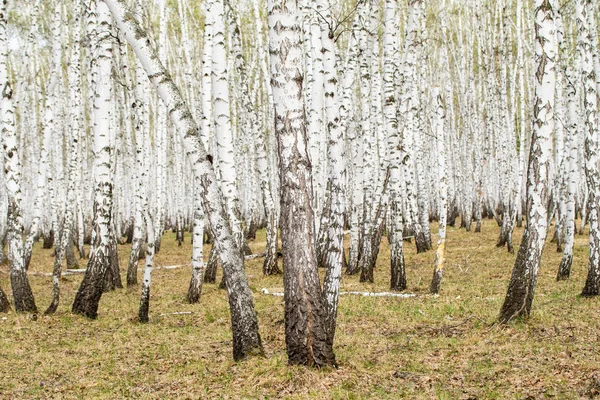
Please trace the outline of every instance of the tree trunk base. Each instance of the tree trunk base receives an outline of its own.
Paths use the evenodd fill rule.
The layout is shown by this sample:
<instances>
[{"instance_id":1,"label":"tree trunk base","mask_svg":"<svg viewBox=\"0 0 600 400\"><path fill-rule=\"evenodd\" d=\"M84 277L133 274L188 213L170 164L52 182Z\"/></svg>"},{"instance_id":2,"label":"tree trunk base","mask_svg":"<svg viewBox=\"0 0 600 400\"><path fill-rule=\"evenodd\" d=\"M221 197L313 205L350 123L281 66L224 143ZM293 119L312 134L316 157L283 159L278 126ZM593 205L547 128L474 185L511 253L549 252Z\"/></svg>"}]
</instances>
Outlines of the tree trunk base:
<instances>
[{"instance_id":1,"label":"tree trunk base","mask_svg":"<svg viewBox=\"0 0 600 400\"><path fill-rule=\"evenodd\" d=\"M563 255L558 271L556 280L559 281L565 280L569 279L570 275L570 272L572 264L572 259L573 259L572 255Z\"/></svg>"},{"instance_id":2,"label":"tree trunk base","mask_svg":"<svg viewBox=\"0 0 600 400\"><path fill-rule=\"evenodd\" d=\"M8 298L5 292L0 287L0 313L5 313L10 311L10 303Z\"/></svg>"},{"instance_id":3,"label":"tree trunk base","mask_svg":"<svg viewBox=\"0 0 600 400\"><path fill-rule=\"evenodd\" d=\"M216 248L213 246L210 251L205 273L204 278L204 283L216 283L216 277L217 269L219 262L219 258L216 251Z\"/></svg>"},{"instance_id":4,"label":"tree trunk base","mask_svg":"<svg viewBox=\"0 0 600 400\"><path fill-rule=\"evenodd\" d=\"M423 253L428 251L427 243L426 238L423 232L419 232L415 237L415 243L417 251L417 254Z\"/></svg>"},{"instance_id":5,"label":"tree trunk base","mask_svg":"<svg viewBox=\"0 0 600 400\"><path fill-rule=\"evenodd\" d=\"M203 280L203 276L202 272L196 272L192 271L192 274L188 290L186 299L188 303L193 304L199 303L201 295L202 286Z\"/></svg>"},{"instance_id":6,"label":"tree trunk base","mask_svg":"<svg viewBox=\"0 0 600 400\"><path fill-rule=\"evenodd\" d=\"M13 293L13 297L15 304L15 310L18 312L27 312L36 313L38 312L26 272L24 271L11 271L10 275L11 285Z\"/></svg>"},{"instance_id":7,"label":"tree trunk base","mask_svg":"<svg viewBox=\"0 0 600 400\"><path fill-rule=\"evenodd\" d=\"M439 269L435 271L434 272L433 277L430 286L429 290L431 294L438 294L440 290L442 279L442 271L443 270Z\"/></svg>"},{"instance_id":8,"label":"tree trunk base","mask_svg":"<svg viewBox=\"0 0 600 400\"><path fill-rule=\"evenodd\" d=\"M150 287L144 285L142 289L142 293L140 303L139 312L138 314L139 322L144 323L149 322L149 307L150 291Z\"/></svg>"},{"instance_id":9,"label":"tree trunk base","mask_svg":"<svg viewBox=\"0 0 600 400\"><path fill-rule=\"evenodd\" d=\"M100 257L93 253L88 263L86 273L75 298L72 308L72 312L86 317L92 319L96 319L97 315L98 305L103 292L106 270L106 266L102 265L104 257Z\"/></svg>"}]
</instances>

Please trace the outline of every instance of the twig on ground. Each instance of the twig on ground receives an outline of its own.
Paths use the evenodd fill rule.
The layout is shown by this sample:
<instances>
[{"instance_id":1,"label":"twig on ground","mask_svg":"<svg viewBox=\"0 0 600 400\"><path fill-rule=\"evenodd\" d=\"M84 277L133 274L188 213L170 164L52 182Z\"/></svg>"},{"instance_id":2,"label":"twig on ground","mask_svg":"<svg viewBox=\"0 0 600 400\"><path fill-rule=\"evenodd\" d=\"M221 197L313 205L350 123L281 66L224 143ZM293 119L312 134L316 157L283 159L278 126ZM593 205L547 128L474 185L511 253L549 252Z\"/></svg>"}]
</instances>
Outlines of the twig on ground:
<instances>
[{"instance_id":1,"label":"twig on ground","mask_svg":"<svg viewBox=\"0 0 600 400\"><path fill-rule=\"evenodd\" d=\"M416 297L416 294L406 293L379 292L365 292L352 291L348 292L340 292L339 295L354 295L366 297L396 297L405 298ZM268 289L264 288L260 291L266 295L270 295L278 297L283 297L285 293L279 292L270 292Z\"/></svg>"},{"instance_id":2,"label":"twig on ground","mask_svg":"<svg viewBox=\"0 0 600 400\"><path fill-rule=\"evenodd\" d=\"M187 311L186 312L182 312L164 313L160 314L160 316L167 316L176 315L174 316L181 315L190 315L194 313L195 312Z\"/></svg>"}]
</instances>

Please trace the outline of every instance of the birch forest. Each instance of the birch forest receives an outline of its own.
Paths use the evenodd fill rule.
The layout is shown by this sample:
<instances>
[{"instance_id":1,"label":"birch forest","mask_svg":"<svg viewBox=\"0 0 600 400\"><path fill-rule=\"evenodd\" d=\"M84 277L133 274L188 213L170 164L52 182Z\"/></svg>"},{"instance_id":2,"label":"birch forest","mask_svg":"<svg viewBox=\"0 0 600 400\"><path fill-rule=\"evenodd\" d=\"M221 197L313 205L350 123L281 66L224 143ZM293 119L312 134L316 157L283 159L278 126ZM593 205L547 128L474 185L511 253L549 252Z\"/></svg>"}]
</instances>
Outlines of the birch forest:
<instances>
[{"instance_id":1,"label":"birch forest","mask_svg":"<svg viewBox=\"0 0 600 400\"><path fill-rule=\"evenodd\" d=\"M0 353L0 397L15 398L591 398L600 395L599 317L600 273L600 2L587 0L0 0Z\"/></svg>"}]
</instances>

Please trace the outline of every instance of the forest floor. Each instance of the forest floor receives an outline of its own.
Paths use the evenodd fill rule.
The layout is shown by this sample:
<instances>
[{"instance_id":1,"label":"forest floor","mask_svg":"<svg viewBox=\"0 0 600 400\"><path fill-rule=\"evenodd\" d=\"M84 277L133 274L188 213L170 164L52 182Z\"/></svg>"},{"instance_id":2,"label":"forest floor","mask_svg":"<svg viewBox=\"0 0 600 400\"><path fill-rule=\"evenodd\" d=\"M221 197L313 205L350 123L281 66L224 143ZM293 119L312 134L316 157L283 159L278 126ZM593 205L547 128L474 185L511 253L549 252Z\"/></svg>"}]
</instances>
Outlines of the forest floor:
<instances>
[{"instance_id":1,"label":"forest floor","mask_svg":"<svg viewBox=\"0 0 600 400\"><path fill-rule=\"evenodd\" d=\"M9 314L0 317L0 398L330 398L334 399L391 398L491 399L584 398L600 395L600 298L579 298L587 274L588 236L577 236L571 280L556 283L555 278L561 256L550 242L545 249L531 318L505 326L494 324L504 296L516 254L494 246L499 229L493 221L486 221L481 234L449 227L446 264L440 296L428 295L435 252L417 255L412 243L405 243L408 289L416 298L341 297L335 346L339 369L316 370L286 365L282 298L263 294L261 288L282 292L282 276L264 278L261 273L262 259L247 261L247 273L254 296L266 358L253 358L237 363L232 360L230 321L225 291L212 284L205 284L200 305L186 304L185 299L191 268L158 269L153 274L149 324L137 323L139 288L117 290L102 296L98 320L90 321L69 312L82 275L69 275L62 280L62 297L58 313L52 317ZM376 284L360 284L357 276L343 276L342 291L387 291L389 282L389 250L384 237L375 273ZM190 263L191 251L188 234L182 247L177 247L172 233L166 234L156 264L164 266ZM45 309L51 300L51 277L30 276L38 308ZM51 251L35 247L31 270L50 272L52 267ZM260 232L250 248L259 253L264 248L264 232ZM9 292L7 266L0 266L0 285ZM129 246L119 246L121 267L126 266ZM520 242L522 229L515 229L515 250ZM181 316L168 313L192 312Z\"/></svg>"}]
</instances>

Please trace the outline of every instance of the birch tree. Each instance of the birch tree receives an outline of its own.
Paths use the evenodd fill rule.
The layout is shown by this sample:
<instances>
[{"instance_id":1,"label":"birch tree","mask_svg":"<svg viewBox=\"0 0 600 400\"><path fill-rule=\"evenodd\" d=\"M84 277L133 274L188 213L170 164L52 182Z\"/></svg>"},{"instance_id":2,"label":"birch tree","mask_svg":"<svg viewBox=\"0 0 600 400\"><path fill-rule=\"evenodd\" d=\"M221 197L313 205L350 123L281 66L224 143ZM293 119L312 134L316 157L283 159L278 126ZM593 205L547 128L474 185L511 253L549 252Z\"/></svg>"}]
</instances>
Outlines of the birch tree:
<instances>
[{"instance_id":1,"label":"birch tree","mask_svg":"<svg viewBox=\"0 0 600 400\"><path fill-rule=\"evenodd\" d=\"M275 108L275 126L279 157L279 170L281 186L281 220L280 225L283 251L285 304L284 311L286 346L289 363L316 366L336 365L332 344L328 342L325 313L316 261L314 214L312 210L312 187L311 166L308 153L306 124L302 92L304 74L302 68L302 45L300 12L297 2L285 2L278 0L269 0L268 7L270 64L272 88Z\"/></svg>"},{"instance_id":2,"label":"birch tree","mask_svg":"<svg viewBox=\"0 0 600 400\"><path fill-rule=\"evenodd\" d=\"M594 15L591 1L585 0L577 0L576 5L576 16L578 32L578 45L582 83L584 110L585 153L585 172L587 184L588 199L588 220L590 227L590 252L588 266L588 273L585 285L582 292L582 296L595 296L600 294L600 234L598 201L600 201L600 186L598 122L598 89L596 83L596 74L594 62L594 52L597 41L595 27L593 23Z\"/></svg>"},{"instance_id":3,"label":"birch tree","mask_svg":"<svg viewBox=\"0 0 600 400\"><path fill-rule=\"evenodd\" d=\"M552 156L552 137L554 129L554 110L556 75L555 69L556 45L554 26L554 10L549 0L535 0L535 23L536 29L535 52L535 62L537 69L535 76L535 97L530 157L527 175L527 203L526 226L515 263L505 299L499 315L500 322L506 323L520 316L529 316L533 300L537 277L548 228L548 201L550 165Z\"/></svg>"},{"instance_id":4,"label":"birch tree","mask_svg":"<svg viewBox=\"0 0 600 400\"><path fill-rule=\"evenodd\" d=\"M446 218L447 208L447 181L444 124L445 114L441 96L438 87L433 88L433 96L436 107L436 113L434 117L434 130L436 137L438 164L439 194L439 220L438 241L434 265L434 271L432 280L430 286L430 293L437 294L440 289L445 258L446 226L447 216Z\"/></svg>"},{"instance_id":5,"label":"birch tree","mask_svg":"<svg viewBox=\"0 0 600 400\"><path fill-rule=\"evenodd\" d=\"M4 157L5 185L8 201L7 240L11 287L15 304L15 310L19 312L37 312L34 297L28 279L23 257L23 226L21 206L22 196L21 181L21 161L17 141L15 115L15 111L13 103L13 89L9 81L8 70L8 49L7 36L8 0L1 0L0 5L0 84L2 88L0 107L0 119ZM0 291L0 310L6 311L6 295Z\"/></svg>"},{"instance_id":6,"label":"birch tree","mask_svg":"<svg viewBox=\"0 0 600 400\"><path fill-rule=\"evenodd\" d=\"M109 10L104 1L97 1L95 9L97 20L94 51L92 61L92 79L94 94L93 132L94 136L94 226L92 234L92 245L85 275L75 298L72 308L73 312L93 319L97 318L98 305L105 287L105 278L108 270L112 268L113 259L112 255L115 250L114 236L111 232L113 223L112 205L113 197L111 132L110 131L112 95L111 73L112 69L111 17Z\"/></svg>"}]
</instances>

